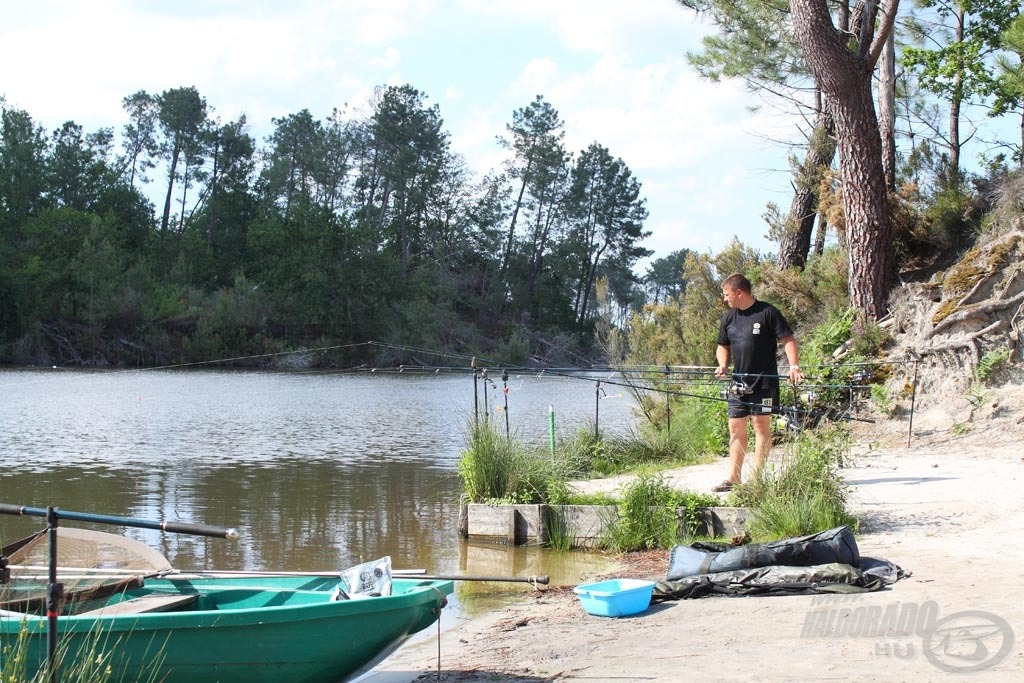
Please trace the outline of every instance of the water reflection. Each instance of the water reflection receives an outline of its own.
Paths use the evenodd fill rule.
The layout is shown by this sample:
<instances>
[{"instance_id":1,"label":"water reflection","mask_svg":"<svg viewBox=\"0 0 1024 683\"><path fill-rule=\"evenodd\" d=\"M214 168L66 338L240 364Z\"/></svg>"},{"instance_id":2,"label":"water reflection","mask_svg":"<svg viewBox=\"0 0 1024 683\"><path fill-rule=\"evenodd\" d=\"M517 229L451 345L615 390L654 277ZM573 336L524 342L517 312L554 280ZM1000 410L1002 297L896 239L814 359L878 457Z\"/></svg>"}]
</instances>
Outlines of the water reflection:
<instances>
[{"instance_id":1,"label":"water reflection","mask_svg":"<svg viewBox=\"0 0 1024 683\"><path fill-rule=\"evenodd\" d=\"M134 371L0 370L0 448L5 466L0 471L0 502L154 519L172 519L238 527L242 537L236 542L131 529L124 532L160 550L178 568L238 568L313 571L336 569L388 554L399 568L423 568L435 573L530 574L582 571L588 559L530 549L468 547L457 538L458 462L465 426L483 402L469 375L351 374L200 371ZM509 429L524 440L546 442L549 405L555 408L560 436L592 423L597 401L594 381L518 374L509 379ZM632 420L629 400L600 401L602 430L625 430ZM9 541L38 529L42 520L0 517L0 541ZM505 413L497 411L495 397L504 402L499 383L489 389L488 413L503 428Z\"/></svg>"}]
</instances>

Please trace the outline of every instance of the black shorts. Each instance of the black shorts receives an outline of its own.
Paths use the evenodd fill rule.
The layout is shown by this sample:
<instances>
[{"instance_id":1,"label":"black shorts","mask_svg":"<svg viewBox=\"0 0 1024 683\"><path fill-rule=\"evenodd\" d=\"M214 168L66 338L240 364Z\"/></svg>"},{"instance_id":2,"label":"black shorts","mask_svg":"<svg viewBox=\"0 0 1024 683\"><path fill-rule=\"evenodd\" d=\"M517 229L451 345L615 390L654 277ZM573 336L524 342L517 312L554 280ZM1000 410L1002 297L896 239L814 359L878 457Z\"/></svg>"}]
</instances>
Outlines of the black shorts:
<instances>
[{"instance_id":1,"label":"black shorts","mask_svg":"<svg viewBox=\"0 0 1024 683\"><path fill-rule=\"evenodd\" d=\"M778 382L771 382L766 385L762 383L757 386L748 394L730 392L727 401L729 418L738 418L761 415L770 415L778 411L780 403L780 391Z\"/></svg>"}]
</instances>

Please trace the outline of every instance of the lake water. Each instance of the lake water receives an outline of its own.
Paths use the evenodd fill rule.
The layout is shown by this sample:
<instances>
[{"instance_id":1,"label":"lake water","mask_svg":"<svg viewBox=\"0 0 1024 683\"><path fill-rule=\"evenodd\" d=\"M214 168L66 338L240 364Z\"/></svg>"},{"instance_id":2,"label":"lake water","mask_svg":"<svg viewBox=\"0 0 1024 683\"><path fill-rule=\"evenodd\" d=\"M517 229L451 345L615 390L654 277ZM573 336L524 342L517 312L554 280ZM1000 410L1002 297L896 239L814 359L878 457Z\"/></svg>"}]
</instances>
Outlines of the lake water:
<instances>
[{"instance_id":1,"label":"lake water","mask_svg":"<svg viewBox=\"0 0 1024 683\"><path fill-rule=\"evenodd\" d=\"M191 370L92 371L59 369L0 369L0 502L149 519L190 521L238 528L241 538L231 541L116 527L93 527L129 535L158 549L179 569L262 569L300 571L336 570L390 554L394 568L421 568L433 573L484 575L551 574L557 581L572 582L602 565L593 555L467 543L456 534L460 485L456 470L466 428L477 411L505 429L503 382L495 372L487 384L471 375L404 372L282 372ZM507 385L509 429L517 439L548 444L549 406L554 408L558 439L592 426L597 412L602 432L625 432L633 422L633 401L622 387L594 383L610 376L511 373ZM9 542L45 526L43 519L0 516L0 542ZM467 583L461 599L465 609L474 594L494 593L495 583L482 592Z\"/></svg>"}]
</instances>

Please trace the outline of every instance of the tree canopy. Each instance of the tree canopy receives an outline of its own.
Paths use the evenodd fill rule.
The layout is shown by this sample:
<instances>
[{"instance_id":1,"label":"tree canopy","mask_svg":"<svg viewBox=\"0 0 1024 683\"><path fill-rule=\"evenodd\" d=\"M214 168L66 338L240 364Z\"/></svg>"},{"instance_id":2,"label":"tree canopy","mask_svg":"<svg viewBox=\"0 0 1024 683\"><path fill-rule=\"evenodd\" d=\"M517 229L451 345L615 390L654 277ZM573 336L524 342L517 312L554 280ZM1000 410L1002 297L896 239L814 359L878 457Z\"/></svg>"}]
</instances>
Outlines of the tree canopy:
<instances>
[{"instance_id":1,"label":"tree canopy","mask_svg":"<svg viewBox=\"0 0 1024 683\"><path fill-rule=\"evenodd\" d=\"M140 90L122 99L128 121L117 136L111 128L88 132L71 120L48 135L27 112L3 106L0 130L0 287L4 324L0 360L98 364L204 361L272 353L297 346L344 345L378 339L403 345L528 356L556 351L591 351L598 313L596 283L602 278L618 306L640 306L635 262L650 253L639 244L647 234L641 184L623 161L597 142L574 155L563 147L564 124L556 110L540 96L510 116L507 164L478 179L453 152L439 107L411 85L378 87L364 116L336 110L323 119L304 109L274 119L266 140L253 139L246 117L224 122L195 86L172 88L156 95ZM326 362L355 362L342 353Z\"/></svg>"}]
</instances>

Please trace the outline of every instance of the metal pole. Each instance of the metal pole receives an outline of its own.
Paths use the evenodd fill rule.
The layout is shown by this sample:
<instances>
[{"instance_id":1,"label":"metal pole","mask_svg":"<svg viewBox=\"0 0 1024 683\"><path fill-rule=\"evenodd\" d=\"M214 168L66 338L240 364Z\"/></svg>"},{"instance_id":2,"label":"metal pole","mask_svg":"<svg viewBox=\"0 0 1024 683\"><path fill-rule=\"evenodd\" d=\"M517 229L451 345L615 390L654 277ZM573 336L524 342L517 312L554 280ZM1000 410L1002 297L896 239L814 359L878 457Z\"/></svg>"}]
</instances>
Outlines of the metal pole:
<instances>
[{"instance_id":1,"label":"metal pole","mask_svg":"<svg viewBox=\"0 0 1024 683\"><path fill-rule=\"evenodd\" d=\"M489 416L488 393L487 386L489 381L487 368L483 368L482 371L483 388L484 406L484 420L485 424L489 423Z\"/></svg>"},{"instance_id":2,"label":"metal pole","mask_svg":"<svg viewBox=\"0 0 1024 683\"><path fill-rule=\"evenodd\" d=\"M666 432L670 434L671 432L671 392L667 390L666 393ZM670 369L668 365L665 366L666 386L666 390L668 387L668 382L670 374Z\"/></svg>"},{"instance_id":3,"label":"metal pole","mask_svg":"<svg viewBox=\"0 0 1024 683\"><path fill-rule=\"evenodd\" d=\"M479 406L478 385L479 371L476 365L476 359L474 355L471 361L471 365L473 377L474 395L474 424L478 426L479 422Z\"/></svg>"},{"instance_id":4,"label":"metal pole","mask_svg":"<svg viewBox=\"0 0 1024 683\"><path fill-rule=\"evenodd\" d=\"M598 379L595 383L595 439L600 439L599 424L600 389L601 382Z\"/></svg>"},{"instance_id":5,"label":"metal pole","mask_svg":"<svg viewBox=\"0 0 1024 683\"><path fill-rule=\"evenodd\" d=\"M63 586L57 580L57 572L58 558L57 554L58 520L56 508L49 506L46 510L48 529L49 569L46 598L47 620L47 666L51 683L56 683L58 679L57 662L58 630L58 617L63 597Z\"/></svg>"},{"instance_id":6,"label":"metal pole","mask_svg":"<svg viewBox=\"0 0 1024 683\"><path fill-rule=\"evenodd\" d=\"M510 441L510 426L508 404L508 394L509 390L507 384L509 376L507 369L502 371L502 375L504 400L504 411L506 431L506 436Z\"/></svg>"},{"instance_id":7,"label":"metal pole","mask_svg":"<svg viewBox=\"0 0 1024 683\"><path fill-rule=\"evenodd\" d=\"M912 382L912 389L911 404L908 429L908 447L910 446L912 434L912 429L915 405L916 397L916 388L918 376L919 360L915 360L914 367L914 376Z\"/></svg>"},{"instance_id":8,"label":"metal pole","mask_svg":"<svg viewBox=\"0 0 1024 683\"><path fill-rule=\"evenodd\" d=\"M77 512L52 508L40 508L0 503L0 514L45 517L49 520L51 513L54 517L53 527L56 527L56 519L66 519L101 524L117 525L158 530L168 533L177 533L225 538L234 540L239 537L236 529L217 526L171 521L163 521L124 517L102 514Z\"/></svg>"}]
</instances>

